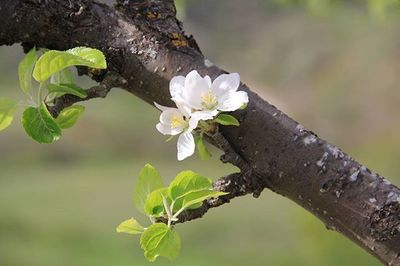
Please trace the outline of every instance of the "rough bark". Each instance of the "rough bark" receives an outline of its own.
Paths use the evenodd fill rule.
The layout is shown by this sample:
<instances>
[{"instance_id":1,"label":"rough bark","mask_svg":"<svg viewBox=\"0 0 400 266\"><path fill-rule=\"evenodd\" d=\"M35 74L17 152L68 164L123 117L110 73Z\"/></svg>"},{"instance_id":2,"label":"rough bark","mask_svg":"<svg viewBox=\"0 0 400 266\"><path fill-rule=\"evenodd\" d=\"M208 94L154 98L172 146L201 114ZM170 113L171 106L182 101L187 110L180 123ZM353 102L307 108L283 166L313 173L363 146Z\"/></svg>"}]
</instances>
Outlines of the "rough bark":
<instances>
[{"instance_id":1,"label":"rough bark","mask_svg":"<svg viewBox=\"0 0 400 266\"><path fill-rule=\"evenodd\" d=\"M221 127L219 136L209 136L210 141L220 147L228 154L223 159L240 167L241 173L228 176L216 182L215 187L232 193L218 200L205 202L202 209L182 214L180 222L200 217L210 208L218 206L237 196L253 192L256 196L266 187L294 201L324 222L328 228L341 233L388 265L400 265L400 190L385 179L354 160L339 149L316 136L250 90L244 83L239 89L249 92L250 102L246 109L234 113L242 125L238 127ZM225 72L204 57L193 38L184 35L181 24L175 17L175 8L172 0L146 0L117 1L115 8L90 0L65 1L61 0L1 0L0 5L0 45L22 44L26 49L33 46L62 50L78 46L87 46L100 49L105 53L108 63L108 71L117 75L122 80L117 85L150 103L156 101L165 105L173 105L169 99L168 82L174 75L184 75L194 69L213 78ZM103 80L104 74L83 70L82 72L99 81ZM58 103L58 111L78 100L74 99Z\"/></svg>"}]
</instances>

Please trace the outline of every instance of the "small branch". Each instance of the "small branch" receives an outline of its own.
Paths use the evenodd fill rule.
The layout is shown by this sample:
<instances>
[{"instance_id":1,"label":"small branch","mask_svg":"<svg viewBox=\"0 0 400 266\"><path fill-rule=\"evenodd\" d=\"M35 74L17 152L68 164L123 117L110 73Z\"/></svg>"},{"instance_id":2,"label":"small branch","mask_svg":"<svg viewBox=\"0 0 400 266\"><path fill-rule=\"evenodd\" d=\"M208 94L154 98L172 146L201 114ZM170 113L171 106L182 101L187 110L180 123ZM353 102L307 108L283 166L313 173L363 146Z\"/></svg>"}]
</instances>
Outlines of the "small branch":
<instances>
[{"instance_id":1,"label":"small branch","mask_svg":"<svg viewBox=\"0 0 400 266\"><path fill-rule=\"evenodd\" d=\"M218 129L217 132L213 134L206 134L208 140L219 148L224 152L220 159L223 163L230 163L236 166L241 170L241 173L243 180L241 181L246 183L248 187L250 187L254 190L248 193L253 193L253 197L258 198L261 193L265 187L271 187L268 183L268 179L261 177L237 151L236 151Z\"/></svg>"},{"instance_id":2,"label":"small branch","mask_svg":"<svg viewBox=\"0 0 400 266\"><path fill-rule=\"evenodd\" d=\"M226 139L221 133L218 129L217 132L213 134L209 134L205 135L210 139L208 140L219 148L224 152L220 159L223 163L230 163L238 167L243 173L247 173L252 172L252 168L249 166L248 162L244 159L237 153Z\"/></svg>"},{"instance_id":3,"label":"small branch","mask_svg":"<svg viewBox=\"0 0 400 266\"><path fill-rule=\"evenodd\" d=\"M83 99L74 95L66 94L55 99L54 100L54 105L49 106L49 111L53 117L57 117L63 109L72 105L75 103L82 101L86 101L95 98L105 98L108 94L111 89L125 84L128 82L117 74L110 72L105 75L103 80L97 85L90 88L86 90L87 97Z\"/></svg>"},{"instance_id":4,"label":"small branch","mask_svg":"<svg viewBox=\"0 0 400 266\"><path fill-rule=\"evenodd\" d=\"M200 208L189 210L184 211L178 215L177 220L171 224L183 223L192 220L200 218L206 213L207 213L209 209L217 207L230 202L230 200L237 197L246 195L254 192L254 187L250 185L250 186L245 182L243 182L244 179L242 173L234 173L227 176L223 177L216 181L213 185L214 190L225 192L228 192L229 194L221 196L217 198L213 198L206 200ZM167 224L168 220L163 218L158 218L157 222L163 222Z\"/></svg>"},{"instance_id":5,"label":"small branch","mask_svg":"<svg viewBox=\"0 0 400 266\"><path fill-rule=\"evenodd\" d=\"M257 198L266 186L266 181L259 176L256 172L240 154L238 154L221 133L217 129L217 132L213 134L205 134L208 140L222 150L224 153L221 157L221 161L225 163L230 163L238 167L242 171L239 173L234 173L219 179L213 185L213 189L219 191L230 193L229 194L216 198L212 198L204 201L202 207L192 210L183 211L177 218L179 219L175 223L181 223L200 218L210 209L217 207L230 202L231 199L253 193L253 197ZM161 219L159 220L163 222L168 222Z\"/></svg>"}]
</instances>

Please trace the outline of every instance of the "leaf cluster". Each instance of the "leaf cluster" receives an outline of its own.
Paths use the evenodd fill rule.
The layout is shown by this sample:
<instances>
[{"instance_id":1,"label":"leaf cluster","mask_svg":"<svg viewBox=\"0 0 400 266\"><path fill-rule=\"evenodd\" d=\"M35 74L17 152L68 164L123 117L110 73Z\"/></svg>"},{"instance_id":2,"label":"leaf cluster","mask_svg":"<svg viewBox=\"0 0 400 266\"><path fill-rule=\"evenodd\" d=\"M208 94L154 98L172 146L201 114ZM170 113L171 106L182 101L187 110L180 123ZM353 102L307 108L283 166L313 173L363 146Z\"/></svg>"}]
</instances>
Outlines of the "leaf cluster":
<instances>
[{"instance_id":1,"label":"leaf cluster","mask_svg":"<svg viewBox=\"0 0 400 266\"><path fill-rule=\"evenodd\" d=\"M70 68L74 66L84 66L92 68L103 69L107 67L104 54L99 50L86 47L78 47L64 51L53 50L45 51L39 56L36 48L32 48L24 57L21 61L18 67L19 83L21 89L27 97L28 101L28 106L24 111L22 117L22 124L27 134L39 143L52 143L60 138L63 130L72 127L82 115L85 109L82 105L73 105L61 111L56 119L49 113L48 108L54 103L54 99L65 94L72 94L84 100L87 96L87 92L76 84ZM16 101L6 98L0 98L0 131L8 127L11 123L18 105ZM33 81L37 82L38 86L33 86Z\"/></svg>"},{"instance_id":2,"label":"leaf cluster","mask_svg":"<svg viewBox=\"0 0 400 266\"><path fill-rule=\"evenodd\" d=\"M180 215L183 211L187 210L200 208L204 200L209 198L221 196L228 193L212 190L212 180L191 171L183 171L178 174L168 186L164 186L162 179L158 171L151 164L146 164L140 172L134 188L133 200L138 210L149 217L152 224L146 228L139 224L137 220L131 218L122 222L117 228L117 232L122 232L130 234L141 234L140 243L146 258L150 261L155 261L158 256L166 257L171 260L175 259L179 253L181 245L180 237L175 230L173 224L178 221ZM156 222L161 220L167 221L166 223Z\"/></svg>"}]
</instances>

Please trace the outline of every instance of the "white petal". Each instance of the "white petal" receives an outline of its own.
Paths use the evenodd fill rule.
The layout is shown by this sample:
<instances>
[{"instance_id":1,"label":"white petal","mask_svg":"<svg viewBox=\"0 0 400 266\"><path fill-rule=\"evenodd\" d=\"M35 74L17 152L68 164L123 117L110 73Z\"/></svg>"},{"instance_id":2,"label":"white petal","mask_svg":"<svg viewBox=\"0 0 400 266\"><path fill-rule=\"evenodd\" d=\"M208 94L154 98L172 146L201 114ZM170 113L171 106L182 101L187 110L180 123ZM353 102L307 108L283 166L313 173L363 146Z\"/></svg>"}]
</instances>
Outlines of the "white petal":
<instances>
[{"instance_id":1,"label":"white petal","mask_svg":"<svg viewBox=\"0 0 400 266\"><path fill-rule=\"evenodd\" d=\"M195 69L186 76L185 83L185 89L183 90L182 97L183 101L189 106L194 109L202 109L201 100L202 102L201 96L205 93L210 90L209 83L207 78L202 78Z\"/></svg>"},{"instance_id":2,"label":"white petal","mask_svg":"<svg viewBox=\"0 0 400 266\"><path fill-rule=\"evenodd\" d=\"M182 115L188 118L189 117L190 117L191 112L191 108L185 105L181 102L176 103L176 104L178 108L169 107L165 106L163 106L155 102L153 102L154 104L159 110L164 111L171 110L169 111L177 112L177 111L181 112Z\"/></svg>"},{"instance_id":3,"label":"white petal","mask_svg":"<svg viewBox=\"0 0 400 266\"><path fill-rule=\"evenodd\" d=\"M170 108L162 112L160 116L160 122L163 124L171 124L173 117L178 117L183 119L183 115L182 114L178 109L174 108Z\"/></svg>"},{"instance_id":4,"label":"white petal","mask_svg":"<svg viewBox=\"0 0 400 266\"><path fill-rule=\"evenodd\" d=\"M192 112L191 108L188 106L183 102L176 102L176 104L178 108L179 111L187 118L189 118L191 116L191 112Z\"/></svg>"},{"instance_id":5,"label":"white petal","mask_svg":"<svg viewBox=\"0 0 400 266\"><path fill-rule=\"evenodd\" d=\"M210 111L199 111L192 113L191 117L189 121L189 128L192 130L196 128L197 128L198 124L199 121L202 120L207 121L205 120L213 119L218 113L218 111L217 110L214 110Z\"/></svg>"},{"instance_id":6,"label":"white petal","mask_svg":"<svg viewBox=\"0 0 400 266\"><path fill-rule=\"evenodd\" d=\"M153 102L156 107L157 108L162 111L168 110L171 109L177 109L175 108L165 106L163 106L155 102Z\"/></svg>"},{"instance_id":7,"label":"white petal","mask_svg":"<svg viewBox=\"0 0 400 266\"><path fill-rule=\"evenodd\" d=\"M248 103L248 96L246 92L242 91L239 91L235 92L229 92L224 94L220 97L218 99L218 110L227 112L230 111L234 111L238 109L243 106L243 105Z\"/></svg>"},{"instance_id":8,"label":"white petal","mask_svg":"<svg viewBox=\"0 0 400 266\"><path fill-rule=\"evenodd\" d=\"M156 126L156 128L161 134L166 135L176 135L182 132L184 130L181 128L174 128L174 129L167 125L160 123L159 122Z\"/></svg>"},{"instance_id":9,"label":"white petal","mask_svg":"<svg viewBox=\"0 0 400 266\"><path fill-rule=\"evenodd\" d=\"M192 112L191 118L197 118L201 120L206 120L213 119L218 113L218 111L216 110L206 110L202 111L197 111L193 113Z\"/></svg>"},{"instance_id":10,"label":"white petal","mask_svg":"<svg viewBox=\"0 0 400 266\"><path fill-rule=\"evenodd\" d=\"M211 88L212 84L211 79L207 74L204 78L207 83L209 88Z\"/></svg>"},{"instance_id":11,"label":"white petal","mask_svg":"<svg viewBox=\"0 0 400 266\"><path fill-rule=\"evenodd\" d=\"M180 161L190 156L194 153L195 149L195 144L193 136L190 131L185 131L179 136L177 144L177 159Z\"/></svg>"},{"instance_id":12,"label":"white petal","mask_svg":"<svg viewBox=\"0 0 400 266\"><path fill-rule=\"evenodd\" d=\"M185 77L183 76L176 76L172 78L169 85L170 93L172 98L176 97L176 96L181 94L185 87Z\"/></svg>"},{"instance_id":13,"label":"white petal","mask_svg":"<svg viewBox=\"0 0 400 266\"><path fill-rule=\"evenodd\" d=\"M231 74L223 74L217 77L214 81L212 85L212 88L214 92L217 96L220 96L228 92L233 92L237 90L240 84L240 77L238 73L233 73Z\"/></svg>"}]
</instances>

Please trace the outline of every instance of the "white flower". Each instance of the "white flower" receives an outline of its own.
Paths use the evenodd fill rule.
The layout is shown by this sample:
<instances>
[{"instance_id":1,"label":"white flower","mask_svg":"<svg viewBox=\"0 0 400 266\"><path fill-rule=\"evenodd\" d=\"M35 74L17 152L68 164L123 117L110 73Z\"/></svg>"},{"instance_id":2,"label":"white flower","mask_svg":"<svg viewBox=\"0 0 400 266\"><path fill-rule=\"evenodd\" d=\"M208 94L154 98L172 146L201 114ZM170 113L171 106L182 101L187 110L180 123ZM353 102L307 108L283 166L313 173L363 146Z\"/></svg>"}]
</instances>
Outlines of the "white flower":
<instances>
[{"instance_id":1,"label":"white flower","mask_svg":"<svg viewBox=\"0 0 400 266\"><path fill-rule=\"evenodd\" d=\"M228 74L223 74L218 77L212 82L210 76L201 77L195 69L185 76L175 76L170 82L170 90L171 98L176 104L177 108L166 107L155 103L156 107L162 111L160 118L160 122L156 125L157 130L164 135L179 135L177 143L177 158L180 161L192 155L195 150L195 141L192 133L197 127L200 120L208 120L212 119L220 112L228 112L237 110L248 103L248 96L246 92L237 90L240 84L240 77L238 73Z\"/></svg>"},{"instance_id":2,"label":"white flower","mask_svg":"<svg viewBox=\"0 0 400 266\"><path fill-rule=\"evenodd\" d=\"M240 77L238 73L227 74L223 74L218 77L212 83L209 76L201 77L196 70L192 70L186 77L181 76L177 76L172 79L170 83L170 92L173 100L177 103L182 103L192 109L205 112L214 116L218 114L219 111L226 112L234 111L240 108L244 105L248 103L248 96L246 92L242 91L237 91L240 84Z\"/></svg>"},{"instance_id":3,"label":"white flower","mask_svg":"<svg viewBox=\"0 0 400 266\"><path fill-rule=\"evenodd\" d=\"M154 103L156 107L162 111L160 118L160 122L156 126L157 130L161 133L165 135L172 135L172 136L180 134L177 143L177 151L178 149L177 158L179 161L183 160L193 154L195 150L195 142L193 137L192 132L197 127L199 120L206 120L214 118L209 114L199 112L191 113L191 109L182 104L177 104L178 108L174 108L162 106L156 103Z\"/></svg>"}]
</instances>

